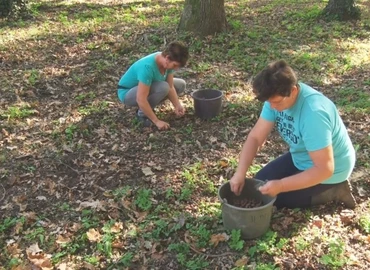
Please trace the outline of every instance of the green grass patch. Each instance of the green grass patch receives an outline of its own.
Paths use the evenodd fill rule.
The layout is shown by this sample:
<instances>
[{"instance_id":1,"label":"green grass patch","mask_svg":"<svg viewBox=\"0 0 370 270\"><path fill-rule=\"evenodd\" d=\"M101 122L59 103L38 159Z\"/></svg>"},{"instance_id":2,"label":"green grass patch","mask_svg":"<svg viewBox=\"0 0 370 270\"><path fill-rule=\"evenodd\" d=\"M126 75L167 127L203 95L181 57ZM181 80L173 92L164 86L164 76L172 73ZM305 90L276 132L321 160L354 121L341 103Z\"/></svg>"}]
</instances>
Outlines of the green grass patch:
<instances>
[{"instance_id":1,"label":"green grass patch","mask_svg":"<svg viewBox=\"0 0 370 270\"><path fill-rule=\"evenodd\" d=\"M363 112L367 113L370 112L370 93L367 92L357 88L351 87L347 87L339 90L337 94L335 102L337 102L335 103L346 111L351 112Z\"/></svg>"},{"instance_id":2,"label":"green grass patch","mask_svg":"<svg viewBox=\"0 0 370 270\"><path fill-rule=\"evenodd\" d=\"M1 118L9 120L22 119L27 118L36 114L37 114L37 110L33 109L30 105L24 104L25 105L15 106L10 106L5 110L0 110L0 114Z\"/></svg>"}]
</instances>

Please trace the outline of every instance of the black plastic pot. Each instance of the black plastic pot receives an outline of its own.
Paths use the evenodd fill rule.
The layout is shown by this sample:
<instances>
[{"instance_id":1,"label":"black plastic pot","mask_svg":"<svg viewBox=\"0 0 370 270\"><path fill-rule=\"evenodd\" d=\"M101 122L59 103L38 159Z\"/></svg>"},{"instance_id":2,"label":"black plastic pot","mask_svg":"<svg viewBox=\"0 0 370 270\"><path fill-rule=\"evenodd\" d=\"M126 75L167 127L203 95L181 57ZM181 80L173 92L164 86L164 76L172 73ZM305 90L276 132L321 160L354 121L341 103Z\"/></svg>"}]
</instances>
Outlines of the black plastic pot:
<instances>
[{"instance_id":1,"label":"black plastic pot","mask_svg":"<svg viewBox=\"0 0 370 270\"><path fill-rule=\"evenodd\" d=\"M272 214L273 204L277 198L261 194L255 187L255 185L263 183L263 181L255 179L246 179L245 184L240 196L236 196L231 190L229 181L221 186L218 191L218 196L222 203L222 218L224 226L227 230L240 229L242 238L247 240L257 238L263 235L269 229ZM263 205L259 207L251 208L243 208L234 206L226 202L232 202L235 197L244 199L247 198L262 201Z\"/></svg>"},{"instance_id":2,"label":"black plastic pot","mask_svg":"<svg viewBox=\"0 0 370 270\"><path fill-rule=\"evenodd\" d=\"M222 104L222 100L223 94L220 90L210 89L206 89L202 90L198 90L194 92L190 93L194 100L194 103L195 115L202 119L210 119L216 116L221 112Z\"/></svg>"}]
</instances>

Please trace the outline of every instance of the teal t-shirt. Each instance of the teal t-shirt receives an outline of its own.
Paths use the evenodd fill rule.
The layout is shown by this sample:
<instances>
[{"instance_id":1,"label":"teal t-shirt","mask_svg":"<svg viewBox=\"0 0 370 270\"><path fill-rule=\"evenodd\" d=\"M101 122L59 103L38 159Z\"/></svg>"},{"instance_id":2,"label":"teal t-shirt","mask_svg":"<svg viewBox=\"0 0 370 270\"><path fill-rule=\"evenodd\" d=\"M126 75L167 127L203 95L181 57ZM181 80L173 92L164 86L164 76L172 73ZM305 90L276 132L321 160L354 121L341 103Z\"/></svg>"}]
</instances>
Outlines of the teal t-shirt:
<instances>
[{"instance_id":1,"label":"teal t-shirt","mask_svg":"<svg viewBox=\"0 0 370 270\"><path fill-rule=\"evenodd\" d=\"M355 151L345 126L334 103L322 94L304 83L299 83L300 89L298 97L295 104L290 108L280 112L274 109L272 109L268 101L265 102L261 113L261 117L266 120L276 123L276 127L281 136L290 148L294 164L299 170L306 170L312 167L313 163L308 152L320 150L332 144L334 159L334 174L328 179L322 182L324 184L340 183L349 177L354 167L355 161Z\"/></svg>"},{"instance_id":2,"label":"teal t-shirt","mask_svg":"<svg viewBox=\"0 0 370 270\"><path fill-rule=\"evenodd\" d=\"M123 102L125 96L130 89L134 87L138 86L139 82L149 86L154 82L161 81L166 81L168 75L174 72L174 70L166 70L164 75L160 73L158 66L155 60L156 55L161 52L156 52L142 58L137 61L132 65L130 67L123 75L120 79L118 85L119 85L118 94L119 99Z\"/></svg>"}]
</instances>

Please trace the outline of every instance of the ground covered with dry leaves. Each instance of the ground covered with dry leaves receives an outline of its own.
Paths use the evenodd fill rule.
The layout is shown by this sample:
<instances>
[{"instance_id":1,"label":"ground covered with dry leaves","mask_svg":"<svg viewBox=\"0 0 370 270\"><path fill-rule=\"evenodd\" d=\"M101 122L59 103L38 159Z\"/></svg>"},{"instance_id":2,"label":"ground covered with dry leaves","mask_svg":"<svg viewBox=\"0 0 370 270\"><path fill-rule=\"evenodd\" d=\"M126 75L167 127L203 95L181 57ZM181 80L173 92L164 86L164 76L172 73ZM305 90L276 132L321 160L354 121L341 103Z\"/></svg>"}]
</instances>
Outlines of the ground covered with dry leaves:
<instances>
[{"instance_id":1,"label":"ground covered with dry leaves","mask_svg":"<svg viewBox=\"0 0 370 270\"><path fill-rule=\"evenodd\" d=\"M24 20L0 22L0 250L0 269L370 269L370 202L369 198L370 104L370 25L367 1L357 1L364 14L359 22L326 22L317 17L325 5L320 1L224 1L230 29L225 33L200 39L189 33L176 33L184 1L59 1L30 1L31 16ZM220 202L217 195L217 188L229 179L235 170L242 143L258 117L261 105L254 100L250 90L250 79L269 62L283 57L297 70L301 80L324 92L337 104L357 151L357 164L351 179L358 205L354 211L334 203L308 210L294 209L274 210L269 231L260 239L243 241L238 231L225 231L222 225ZM169 131L160 132L155 129L142 129L134 119L135 110L122 106L116 98L116 84L126 68L137 59L151 52L163 49L164 42L180 39L189 45L191 56L188 66L176 74L188 81L187 93L181 99L187 111L183 118L176 118L169 103L164 104L155 112L172 126ZM222 113L212 120L201 120L194 115L191 91L204 88L217 88L224 92ZM288 149L274 132L247 174L251 177L263 165Z\"/></svg>"}]
</instances>

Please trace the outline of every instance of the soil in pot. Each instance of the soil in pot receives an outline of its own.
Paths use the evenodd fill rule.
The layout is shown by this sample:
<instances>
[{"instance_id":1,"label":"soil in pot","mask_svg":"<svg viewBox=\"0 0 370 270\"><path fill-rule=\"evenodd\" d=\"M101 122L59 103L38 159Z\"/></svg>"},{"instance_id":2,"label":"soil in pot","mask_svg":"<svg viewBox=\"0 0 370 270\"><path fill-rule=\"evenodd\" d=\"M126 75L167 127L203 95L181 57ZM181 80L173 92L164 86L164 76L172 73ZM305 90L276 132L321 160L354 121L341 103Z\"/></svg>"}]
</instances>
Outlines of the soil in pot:
<instances>
[{"instance_id":1,"label":"soil in pot","mask_svg":"<svg viewBox=\"0 0 370 270\"><path fill-rule=\"evenodd\" d=\"M251 198L237 198L235 197L230 201L228 203L236 207L245 208L253 208L260 207L264 205L262 201L263 200L259 200Z\"/></svg>"}]
</instances>

